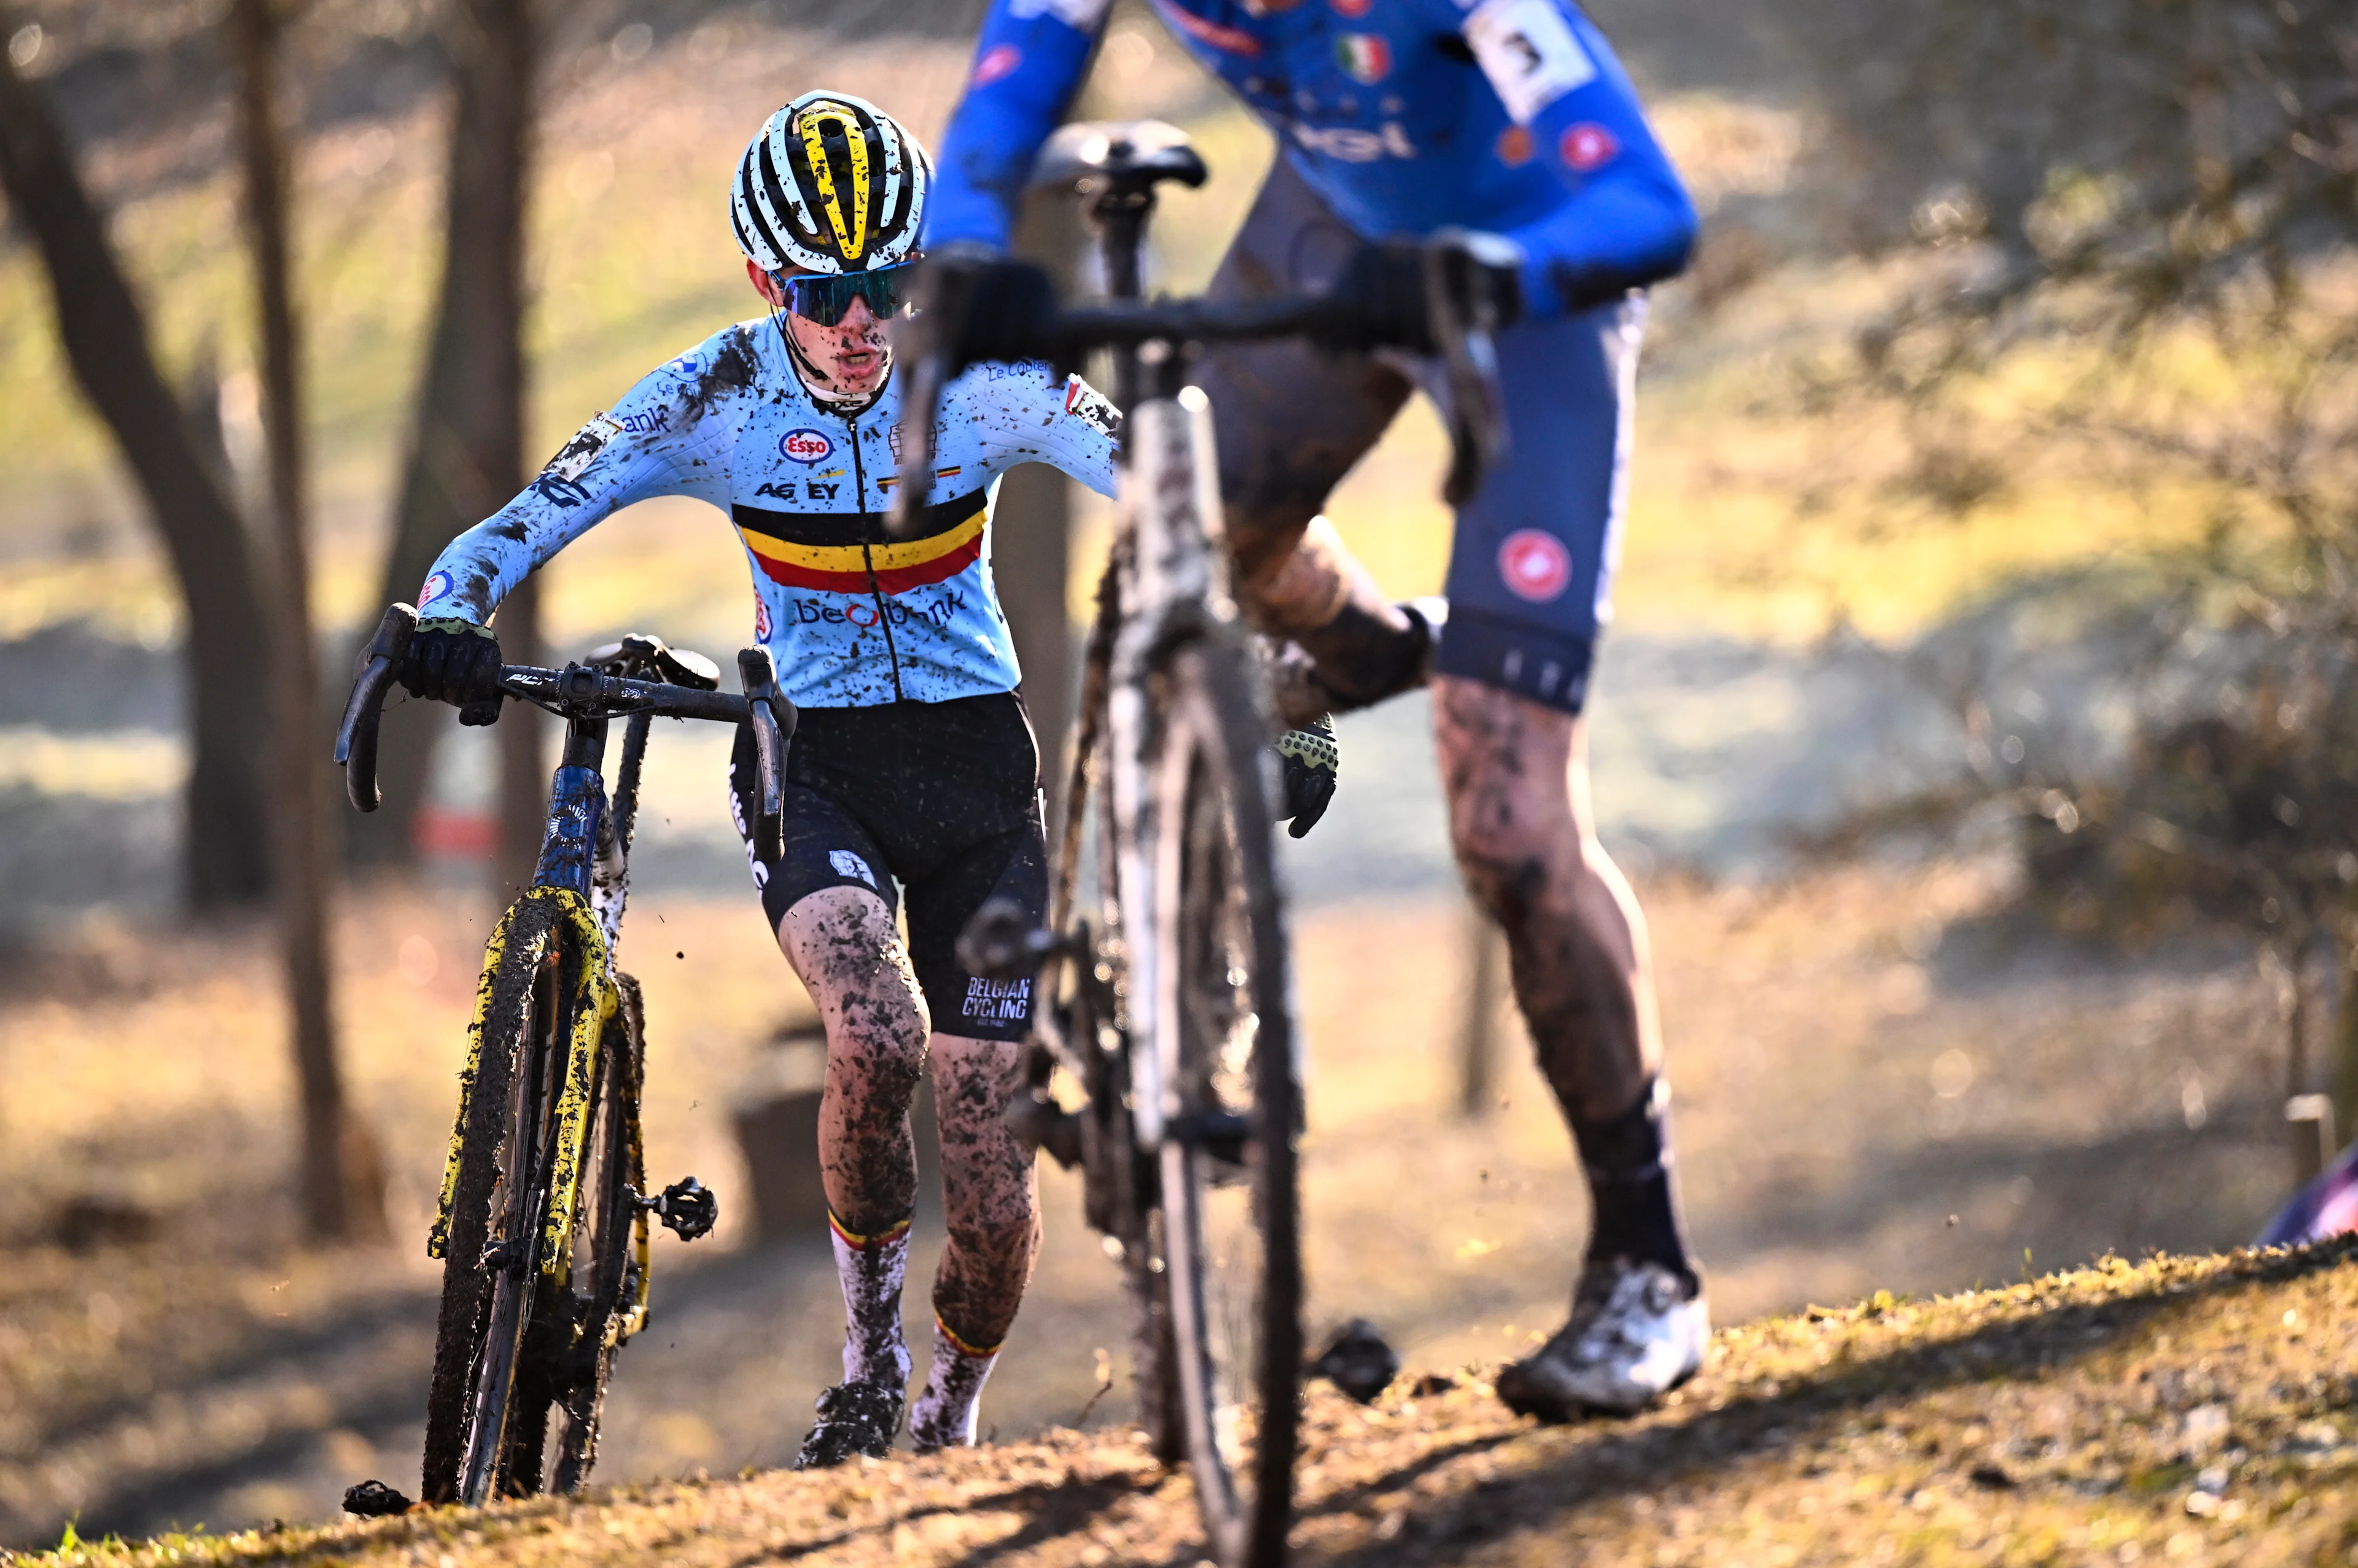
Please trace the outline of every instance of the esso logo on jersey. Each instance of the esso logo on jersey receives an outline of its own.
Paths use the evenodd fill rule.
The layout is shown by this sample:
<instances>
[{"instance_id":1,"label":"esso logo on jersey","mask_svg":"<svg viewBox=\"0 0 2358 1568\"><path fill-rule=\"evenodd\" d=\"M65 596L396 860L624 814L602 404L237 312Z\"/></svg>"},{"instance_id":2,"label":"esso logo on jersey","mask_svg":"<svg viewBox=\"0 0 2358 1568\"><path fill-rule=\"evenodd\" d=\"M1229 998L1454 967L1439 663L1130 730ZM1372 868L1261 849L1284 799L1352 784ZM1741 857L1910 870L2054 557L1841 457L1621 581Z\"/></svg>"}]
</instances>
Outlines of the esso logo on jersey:
<instances>
[{"instance_id":1,"label":"esso logo on jersey","mask_svg":"<svg viewBox=\"0 0 2358 1568\"><path fill-rule=\"evenodd\" d=\"M1576 172L1591 172L1614 159L1621 149L1617 139L1606 126L1592 123L1582 123L1569 127L1562 135L1559 146L1564 163Z\"/></svg>"},{"instance_id":2,"label":"esso logo on jersey","mask_svg":"<svg viewBox=\"0 0 2358 1568\"><path fill-rule=\"evenodd\" d=\"M825 459L833 451L832 439L823 432L806 427L791 430L780 438L779 449L784 457L798 463L814 464Z\"/></svg>"},{"instance_id":3,"label":"esso logo on jersey","mask_svg":"<svg viewBox=\"0 0 2358 1568\"><path fill-rule=\"evenodd\" d=\"M1535 603L1548 602L1559 597L1571 583L1572 565L1567 547L1552 535L1527 528L1509 535L1498 549L1498 565L1500 576L1508 589L1521 600Z\"/></svg>"}]
</instances>

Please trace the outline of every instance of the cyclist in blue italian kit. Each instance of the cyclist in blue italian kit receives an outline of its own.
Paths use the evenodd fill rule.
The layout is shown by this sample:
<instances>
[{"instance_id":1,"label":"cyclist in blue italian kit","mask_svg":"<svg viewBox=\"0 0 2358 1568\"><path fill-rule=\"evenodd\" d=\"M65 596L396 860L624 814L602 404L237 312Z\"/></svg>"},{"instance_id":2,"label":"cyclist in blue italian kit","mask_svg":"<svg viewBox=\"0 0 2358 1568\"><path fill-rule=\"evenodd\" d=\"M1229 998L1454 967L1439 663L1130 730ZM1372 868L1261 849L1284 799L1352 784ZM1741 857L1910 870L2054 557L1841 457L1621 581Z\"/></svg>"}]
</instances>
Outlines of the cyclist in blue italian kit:
<instances>
[{"instance_id":1,"label":"cyclist in blue italian kit","mask_svg":"<svg viewBox=\"0 0 2358 1568\"><path fill-rule=\"evenodd\" d=\"M1209 290L1227 298L1335 287L1386 329L1365 341L1432 344L1416 253L1401 242L1450 226L1497 232L1520 243L1522 316L1498 341L1513 453L1457 516L1444 601L1389 604L1318 512L1416 387L1443 388L1429 361L1342 341L1253 345L1211 351L1201 378L1216 415L1229 535L1251 612L1311 656L1317 690L1339 711L1429 682L1455 851L1468 888L1507 931L1516 995L1585 1170L1595 1221L1565 1328L1497 1383L1509 1406L1548 1419L1642 1408L1697 1369L1709 1331L1702 1287L1684 1245L1671 1190L1659 1033L1642 914L1593 830L1582 716L1617 552L1644 287L1682 270L1697 231L1693 209L1605 38L1567 0L1152 0L1159 18L1273 130L1282 152ZM993 0L965 94L946 135L926 244L1001 246L1036 150L1073 99L1103 26L1108 0ZM1006 263L980 297L1032 298Z\"/></svg>"},{"instance_id":2,"label":"cyclist in blue italian kit","mask_svg":"<svg viewBox=\"0 0 2358 1568\"><path fill-rule=\"evenodd\" d=\"M1039 1239L1032 1159L1003 1122L1033 1003L1029 986L965 973L953 948L965 920L989 897L1013 898L1044 922L1046 888L1036 756L1008 628L993 593L989 528L994 480L1011 466L1044 460L1104 493L1112 492L1115 413L1089 385L1035 364L979 365L946 388L936 429L935 500L913 538L884 530L903 438L888 336L935 178L922 146L892 119L860 99L819 91L779 109L746 149L732 185L730 220L769 315L728 327L640 381L611 412L594 416L520 496L446 548L425 583L405 679L412 693L462 704L462 719L488 723L499 711L492 611L526 574L619 507L658 494L698 496L730 516L752 569L755 625L801 718L790 748L783 858L752 863L769 925L822 1011L829 1048L820 1127L822 1173L848 1321L842 1382L822 1393L799 1463L812 1466L887 1451L901 1428L911 1368L900 1308L916 1178L907 1109L920 1072L936 1080L948 1239L934 1284L934 1357L907 1426L920 1450L973 1443L980 1390L1021 1303ZM754 783L749 734L740 733L730 805L743 833ZM894 906L905 896L908 941L895 935Z\"/></svg>"}]
</instances>

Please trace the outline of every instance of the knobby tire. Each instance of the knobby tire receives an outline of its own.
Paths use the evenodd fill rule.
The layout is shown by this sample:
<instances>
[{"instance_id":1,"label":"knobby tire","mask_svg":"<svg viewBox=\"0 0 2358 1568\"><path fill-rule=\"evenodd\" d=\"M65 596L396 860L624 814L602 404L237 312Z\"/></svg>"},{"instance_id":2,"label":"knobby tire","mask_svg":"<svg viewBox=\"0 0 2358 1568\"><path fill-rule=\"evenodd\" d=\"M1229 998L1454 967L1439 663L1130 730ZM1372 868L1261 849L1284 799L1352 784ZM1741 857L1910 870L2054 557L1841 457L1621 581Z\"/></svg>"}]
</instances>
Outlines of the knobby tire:
<instances>
[{"instance_id":1,"label":"knobby tire","mask_svg":"<svg viewBox=\"0 0 2358 1568\"><path fill-rule=\"evenodd\" d=\"M429 1397L421 1495L429 1502L482 1503L497 1496L526 1496L542 1488L549 1411L562 1402L568 1417L557 1465L558 1485L577 1487L594 1455L595 1422L611 1362L605 1322L621 1299L631 1227L623 1187L642 1182L636 1146L639 1011L634 985L604 1028L589 1129L589 1169L576 1212L574 1269L554 1278L542 1271L542 1231L550 1197L550 1143L585 964L593 960L558 904L530 899L515 905L490 985L480 1054L473 1064L445 1249L445 1274ZM484 1268L484 1251L495 1237L512 1238L518 1249L505 1271Z\"/></svg>"},{"instance_id":2,"label":"knobby tire","mask_svg":"<svg viewBox=\"0 0 2358 1568\"><path fill-rule=\"evenodd\" d=\"M1157 1051L1167 1103L1175 1098L1182 1116L1159 1148L1160 1222L1171 1366L1207 1536L1221 1568L1272 1568L1285 1560L1298 1433L1302 1339L1297 1136L1302 1112L1291 1007L1290 955L1276 874L1271 796L1262 773L1269 729L1254 700L1246 649L1217 633L1176 653L1166 667L1156 827L1164 898L1151 932L1130 934L1161 944L1158 973L1179 976L1181 1028L1139 1046ZM1192 1136L1190 1118L1241 1117L1242 1141ZM1215 1241L1206 1218L1216 1212L1230 1221Z\"/></svg>"}]
</instances>

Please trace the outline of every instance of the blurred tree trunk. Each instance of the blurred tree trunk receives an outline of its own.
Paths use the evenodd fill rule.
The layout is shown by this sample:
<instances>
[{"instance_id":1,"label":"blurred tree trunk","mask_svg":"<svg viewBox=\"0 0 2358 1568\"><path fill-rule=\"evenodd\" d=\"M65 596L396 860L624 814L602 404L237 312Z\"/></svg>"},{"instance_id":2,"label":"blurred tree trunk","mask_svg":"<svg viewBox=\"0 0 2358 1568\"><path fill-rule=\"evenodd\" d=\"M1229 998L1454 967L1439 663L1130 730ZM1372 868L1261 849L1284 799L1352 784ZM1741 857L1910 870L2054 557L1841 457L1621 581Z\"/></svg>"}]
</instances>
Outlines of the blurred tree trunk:
<instances>
[{"instance_id":1,"label":"blurred tree trunk","mask_svg":"<svg viewBox=\"0 0 2358 1568\"><path fill-rule=\"evenodd\" d=\"M299 1096L302 1150L297 1186L308 1233L321 1240L387 1238L382 1162L372 1140L345 1106L333 1025L326 805L330 738L320 722L319 685L309 600L298 343L290 267L286 159L276 109L277 22L271 0L237 0L233 27L239 67L240 128L244 179L244 215L256 283L263 417L267 443L270 584L276 607L273 856Z\"/></svg>"},{"instance_id":2,"label":"blurred tree trunk","mask_svg":"<svg viewBox=\"0 0 2358 1568\"><path fill-rule=\"evenodd\" d=\"M435 557L454 535L495 512L523 487L525 217L534 100L533 7L529 0L452 0L439 14L455 83L446 188L446 253L439 297L378 601L412 601ZM436 737L448 731L449 714L437 704L389 704L379 767L386 803L375 815L353 817L353 858L366 864L406 864L415 859L413 832ZM536 617L512 603L497 625L507 663L537 661ZM509 704L501 725L538 733L546 728L538 712ZM502 789L507 792L515 741L503 740Z\"/></svg>"},{"instance_id":3,"label":"blurred tree trunk","mask_svg":"<svg viewBox=\"0 0 2358 1568\"><path fill-rule=\"evenodd\" d=\"M267 623L244 529L220 481L208 466L152 356L144 319L49 105L9 61L0 60L0 187L43 256L64 350L85 396L105 420L147 502L182 594L189 668L192 760L186 789L186 890L190 907L200 910L258 900L268 887L263 760L269 735L268 647L256 633Z\"/></svg>"}]
</instances>

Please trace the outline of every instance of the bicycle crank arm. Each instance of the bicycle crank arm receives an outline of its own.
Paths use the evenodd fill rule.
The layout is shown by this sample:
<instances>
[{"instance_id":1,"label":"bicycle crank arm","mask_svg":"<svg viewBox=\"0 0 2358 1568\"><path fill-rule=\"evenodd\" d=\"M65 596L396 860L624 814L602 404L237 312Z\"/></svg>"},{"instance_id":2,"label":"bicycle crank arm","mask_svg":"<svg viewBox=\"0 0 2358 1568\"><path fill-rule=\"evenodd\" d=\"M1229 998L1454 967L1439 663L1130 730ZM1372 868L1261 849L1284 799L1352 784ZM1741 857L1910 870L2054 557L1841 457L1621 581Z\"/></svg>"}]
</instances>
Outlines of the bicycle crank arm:
<instances>
[{"instance_id":1,"label":"bicycle crank arm","mask_svg":"<svg viewBox=\"0 0 2358 1568\"><path fill-rule=\"evenodd\" d=\"M1065 1170L1076 1169L1083 1156L1081 1117L1078 1112L1064 1109L1052 1098L1029 1092L1017 1094L1008 1104L1003 1117L1011 1133L1027 1148L1044 1151Z\"/></svg>"},{"instance_id":2,"label":"bicycle crank arm","mask_svg":"<svg viewBox=\"0 0 2358 1568\"><path fill-rule=\"evenodd\" d=\"M1227 1163L1243 1164L1246 1147L1252 1132L1247 1117L1228 1112L1203 1111L1169 1119L1165 1125L1166 1136L1177 1143L1200 1149L1215 1159Z\"/></svg>"},{"instance_id":3,"label":"bicycle crank arm","mask_svg":"<svg viewBox=\"0 0 2358 1568\"><path fill-rule=\"evenodd\" d=\"M662 1223L687 1242L708 1235L718 1222L718 1195L691 1175L667 1186L661 1195L643 1196L633 1188L624 1188L627 1198L639 1211L654 1213Z\"/></svg>"},{"instance_id":4,"label":"bicycle crank arm","mask_svg":"<svg viewBox=\"0 0 2358 1568\"><path fill-rule=\"evenodd\" d=\"M987 900L968 921L957 938L956 952L960 964L972 975L997 981L1033 978L1051 957L1086 957L1086 944L1060 938L1054 932L1034 927L1022 904L1012 899L996 897Z\"/></svg>"},{"instance_id":5,"label":"bicycle crank arm","mask_svg":"<svg viewBox=\"0 0 2358 1568\"><path fill-rule=\"evenodd\" d=\"M531 1249L524 1240L502 1237L488 1240L481 1256L480 1267L486 1273L504 1273L520 1275L525 1271Z\"/></svg>"}]
</instances>

